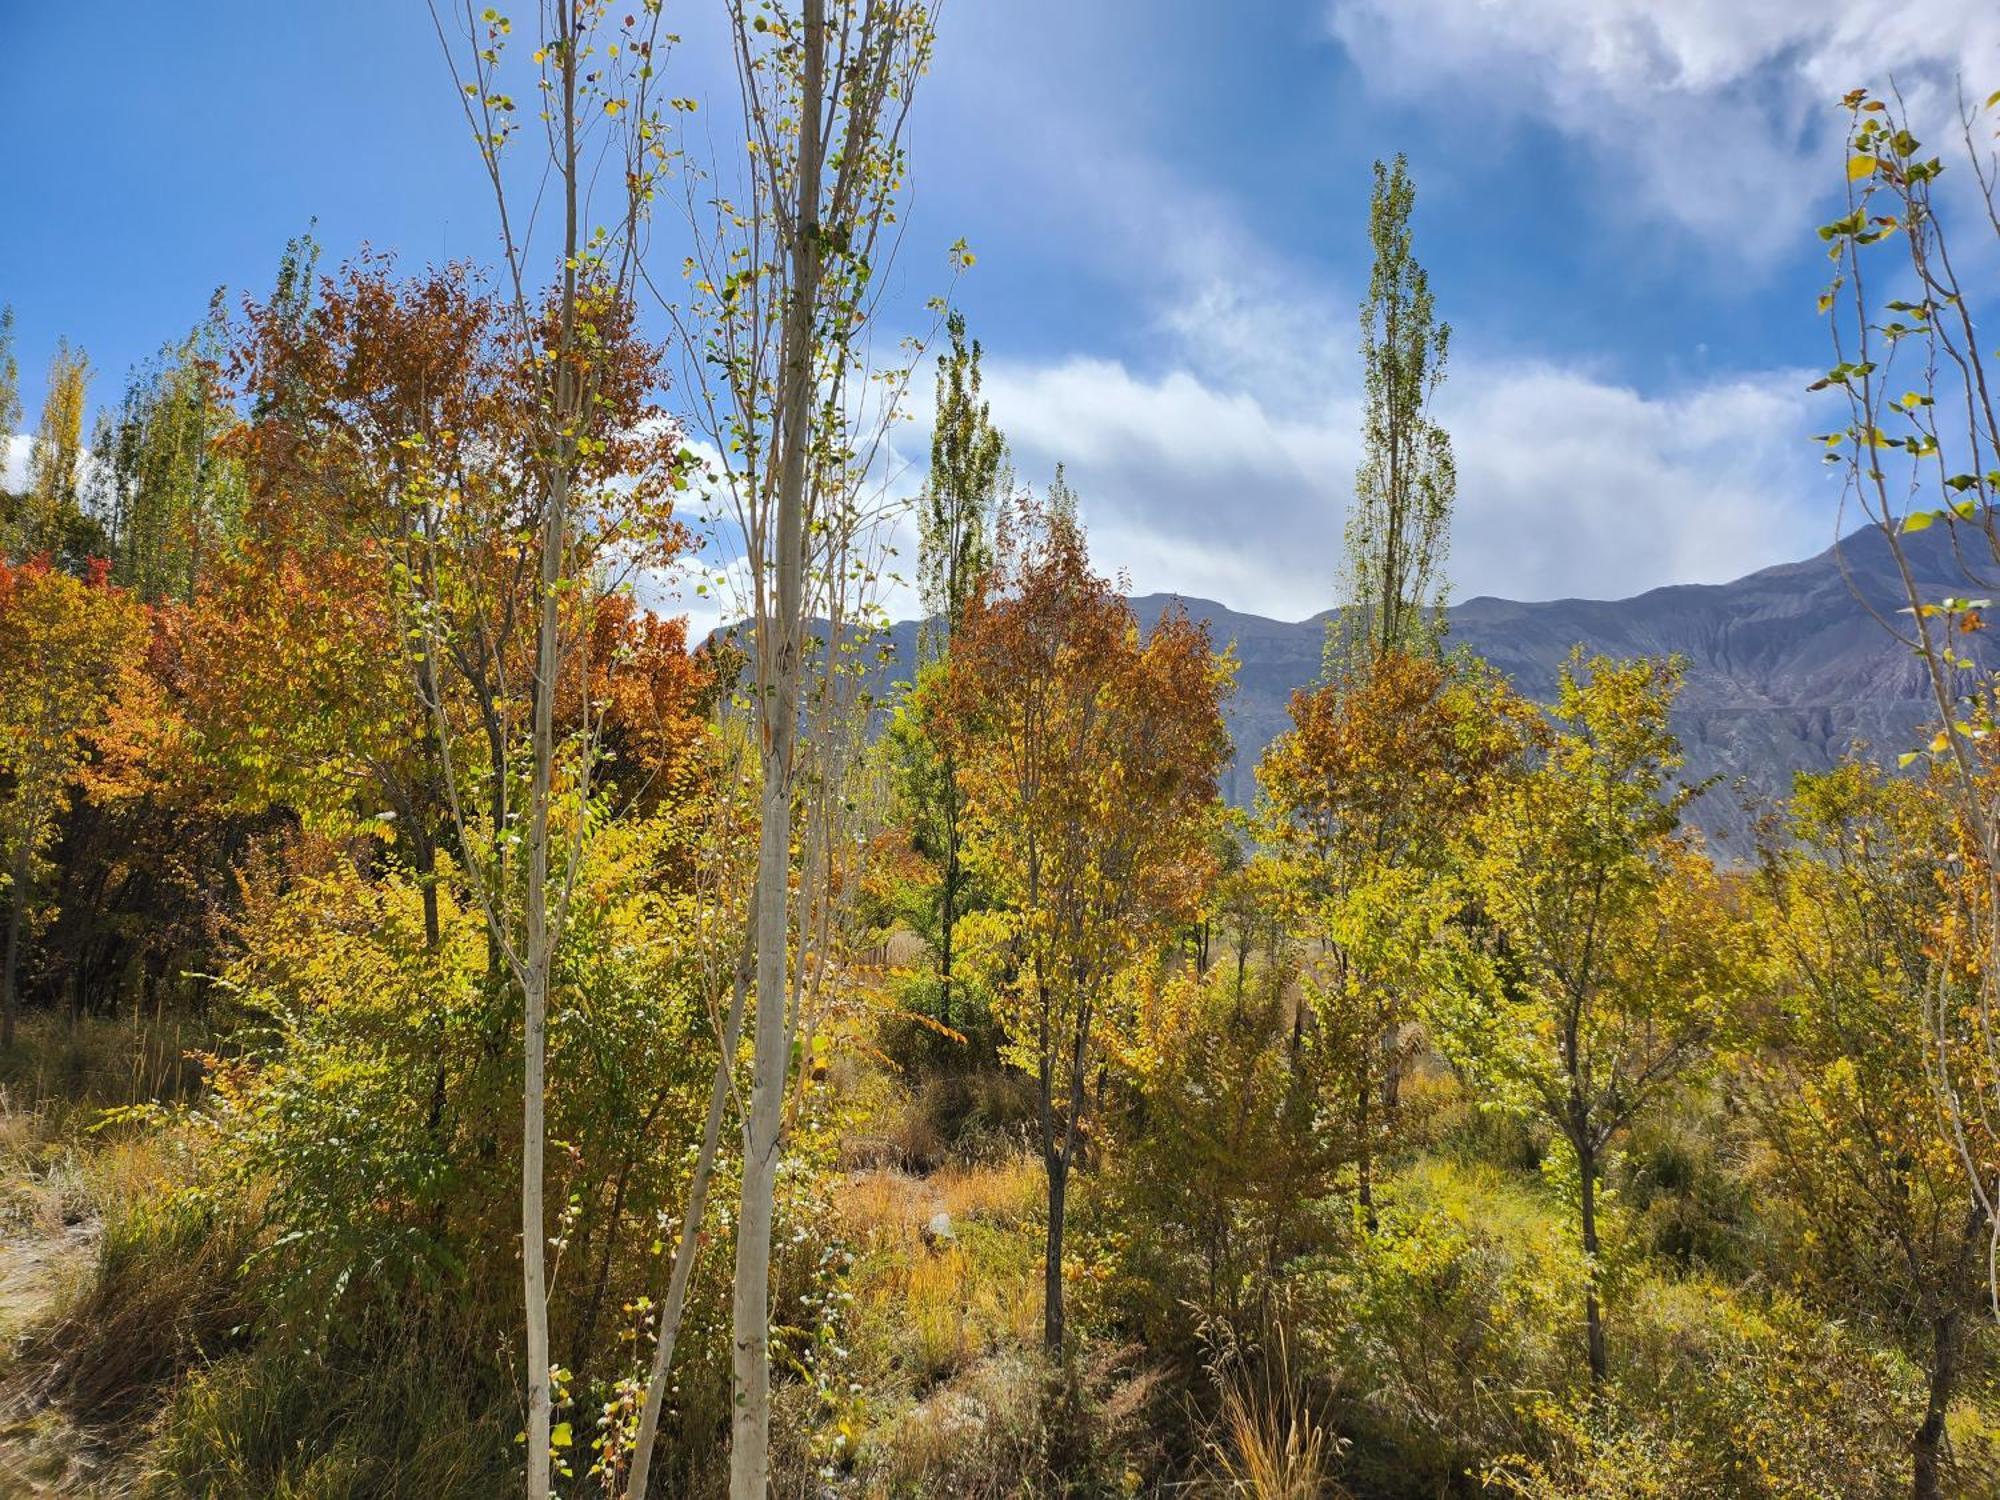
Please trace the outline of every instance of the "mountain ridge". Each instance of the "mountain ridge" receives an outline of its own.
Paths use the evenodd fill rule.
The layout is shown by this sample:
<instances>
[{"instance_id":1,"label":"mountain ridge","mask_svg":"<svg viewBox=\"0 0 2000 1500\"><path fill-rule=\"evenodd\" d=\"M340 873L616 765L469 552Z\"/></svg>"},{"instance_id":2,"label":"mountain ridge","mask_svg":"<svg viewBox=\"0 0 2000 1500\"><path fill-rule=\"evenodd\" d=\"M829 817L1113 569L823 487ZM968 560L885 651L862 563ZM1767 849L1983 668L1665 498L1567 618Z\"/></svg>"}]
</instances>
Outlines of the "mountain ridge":
<instances>
[{"instance_id":1,"label":"mountain ridge","mask_svg":"<svg viewBox=\"0 0 2000 1500\"><path fill-rule=\"evenodd\" d=\"M1507 676L1521 693L1545 704L1555 697L1559 670L1574 646L1617 657L1681 655L1687 671L1672 720L1686 756L1683 778L1714 783L1691 807L1691 820L1728 856L1749 855L1757 810L1788 792L1794 772L1829 768L1857 747L1887 759L1920 741L1920 729L1936 716L1921 663L1884 628L1905 606L1902 583L1879 528L1852 532L1814 557L1767 566L1725 583L1665 584L1625 599L1566 598L1534 602L1478 595L1448 609L1448 643L1466 646ZM1255 801L1254 768L1265 747L1289 725L1290 694L1318 678L1329 609L1295 623L1243 611L1196 596L1155 593L1131 597L1130 606L1145 629L1174 603L1209 625L1215 648L1236 648L1237 688L1226 710L1235 753L1222 781L1225 797L1243 807ZM1967 592L1968 584L1954 557L1951 528L1940 526L1908 538L1905 550L1925 597ZM869 686L886 703L913 654L921 621L905 620L890 626Z\"/></svg>"}]
</instances>

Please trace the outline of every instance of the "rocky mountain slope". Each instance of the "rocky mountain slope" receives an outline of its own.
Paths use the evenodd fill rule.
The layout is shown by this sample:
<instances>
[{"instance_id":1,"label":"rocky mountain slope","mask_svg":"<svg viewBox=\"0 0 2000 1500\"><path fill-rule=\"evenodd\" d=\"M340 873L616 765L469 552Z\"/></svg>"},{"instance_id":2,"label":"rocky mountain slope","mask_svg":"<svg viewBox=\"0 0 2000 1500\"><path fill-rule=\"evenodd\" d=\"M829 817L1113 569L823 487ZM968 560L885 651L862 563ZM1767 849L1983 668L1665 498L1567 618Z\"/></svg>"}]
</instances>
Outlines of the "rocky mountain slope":
<instances>
[{"instance_id":1,"label":"rocky mountain slope","mask_svg":"<svg viewBox=\"0 0 2000 1500\"><path fill-rule=\"evenodd\" d=\"M1880 533L1862 530L1812 559L1765 569L1726 584L1669 586L1619 601L1568 599L1526 603L1487 597L1470 598L1450 611L1450 640L1495 664L1532 698L1552 699L1559 668L1574 645L1618 656L1680 654L1687 662L1686 684L1675 718L1691 779L1721 778L1693 810L1696 820L1725 851L1748 853L1751 805L1787 791L1793 771L1828 767L1858 744L1887 759L1918 742L1920 727L1932 717L1920 664L1892 639L1882 620L1902 624L1903 591ZM1327 615L1290 623L1232 610L1208 600L1181 599L1193 617L1208 620L1216 645L1234 644L1240 668L1229 716L1237 752L1224 789L1232 801L1247 805L1255 795L1254 767L1265 746L1288 725L1288 696L1318 675ZM1948 531L1940 526L1911 539L1912 557L1927 598L1970 589L1952 558ZM918 625L906 621L892 629L884 689L912 656ZM1131 602L1148 627L1173 597L1148 594Z\"/></svg>"}]
</instances>

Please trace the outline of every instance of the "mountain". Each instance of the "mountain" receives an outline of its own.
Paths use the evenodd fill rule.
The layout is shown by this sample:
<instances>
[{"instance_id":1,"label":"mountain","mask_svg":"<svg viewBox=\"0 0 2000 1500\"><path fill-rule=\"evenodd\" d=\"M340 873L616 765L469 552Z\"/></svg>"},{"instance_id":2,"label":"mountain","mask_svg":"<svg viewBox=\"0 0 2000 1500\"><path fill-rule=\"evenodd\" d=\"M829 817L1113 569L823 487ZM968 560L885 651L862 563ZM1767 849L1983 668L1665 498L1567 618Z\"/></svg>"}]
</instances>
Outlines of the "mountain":
<instances>
[{"instance_id":1,"label":"mountain","mask_svg":"<svg viewBox=\"0 0 2000 1500\"><path fill-rule=\"evenodd\" d=\"M1753 813L1744 806L1786 794L1795 770L1828 768L1858 745L1886 759L1919 742L1921 726L1935 718L1921 664L1891 637L1883 621L1903 623L1904 593L1881 532L1865 528L1811 559L1764 569L1723 585L1673 585L1617 601L1573 599L1529 603L1479 596L1450 609L1449 644L1468 648L1507 674L1519 691L1542 702L1554 699L1559 668L1575 645L1614 656L1680 654L1686 661L1686 682L1674 716L1691 779L1721 778L1691 809L1692 818L1724 852L1749 854ZM1292 623L1234 611L1212 601L1147 594L1130 602L1147 629L1175 601L1209 625L1216 646L1234 645L1239 663L1235 696L1228 713L1237 753L1223 786L1230 801L1246 806L1255 796L1254 768L1266 745L1288 726L1290 693L1317 677L1328 614ZM1925 598L1969 591L1953 560L1949 528L1935 527L1905 544ZM880 687L905 673L919 625L904 621L891 629Z\"/></svg>"}]
</instances>

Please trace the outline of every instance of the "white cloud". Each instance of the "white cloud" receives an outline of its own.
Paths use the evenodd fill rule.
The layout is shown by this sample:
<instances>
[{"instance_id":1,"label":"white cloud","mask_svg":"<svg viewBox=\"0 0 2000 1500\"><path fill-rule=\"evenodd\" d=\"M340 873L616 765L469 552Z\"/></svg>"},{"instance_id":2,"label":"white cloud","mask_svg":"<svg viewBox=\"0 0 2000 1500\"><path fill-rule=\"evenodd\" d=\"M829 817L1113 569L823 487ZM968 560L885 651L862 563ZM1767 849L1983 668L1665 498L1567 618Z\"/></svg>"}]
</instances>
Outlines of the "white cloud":
<instances>
[{"instance_id":1,"label":"white cloud","mask_svg":"<svg viewBox=\"0 0 2000 1500\"><path fill-rule=\"evenodd\" d=\"M1832 512L1815 498L1818 466L1804 436L1811 423L1803 371L1775 371L1656 396L1543 362L1466 362L1457 367L1439 411L1453 435L1461 472L1451 575L1455 598L1490 592L1524 599L1574 593L1616 598L1666 583L1718 581L1814 551L1831 541ZM1357 450L1358 407L1340 399L1307 416L1276 413L1252 396L1205 382L1185 369L1146 379L1111 361L1077 359L1044 368L995 363L987 373L995 420L1007 433L1025 474L1044 474L1066 461L1101 567L1129 572L1135 590L1182 592L1259 614L1299 619L1331 604Z\"/></svg>"},{"instance_id":2,"label":"white cloud","mask_svg":"<svg viewBox=\"0 0 2000 1500\"><path fill-rule=\"evenodd\" d=\"M32 438L26 434L12 434L0 439L0 490L19 492L26 489Z\"/></svg>"},{"instance_id":3,"label":"white cloud","mask_svg":"<svg viewBox=\"0 0 2000 1500\"><path fill-rule=\"evenodd\" d=\"M1892 78L1906 90L1921 128L1947 118L1959 76L1976 98L2000 84L2000 9L1987 0L1910 0L1889 7L1859 0L1329 0L1329 26L1374 88L1403 97L1462 100L1532 118L1589 144L1632 192L1625 201L1755 257L1795 242L1798 224L1834 182L1842 94L1859 85L1881 90Z\"/></svg>"},{"instance_id":4,"label":"white cloud","mask_svg":"<svg viewBox=\"0 0 2000 1500\"><path fill-rule=\"evenodd\" d=\"M1812 423L1807 372L1779 370L1652 396L1572 370L1538 362L1462 368L1440 406L1460 456L1459 506L1454 545L1458 597L1487 592L1529 599L1570 593L1616 598L1668 583L1726 581L1759 567L1808 555L1833 541L1834 516L1817 452L1806 440Z\"/></svg>"},{"instance_id":5,"label":"white cloud","mask_svg":"<svg viewBox=\"0 0 2000 1500\"><path fill-rule=\"evenodd\" d=\"M1174 591L1277 617L1302 618L1332 603L1361 424L1354 310L1362 290L1257 238L1227 181L1199 178L1192 163L1147 154L1144 89L1122 91L1115 75L1058 91L1004 132L976 138L988 171L1011 182L1027 234L1060 240L1070 273L1115 301L1124 318L1118 356L1081 346L1031 361L1008 357L1006 329L987 328L987 392L1024 480L1042 486L1060 461L1080 495L1097 562L1143 591ZM1883 16L1851 0L1366 0L1324 0L1333 30L1380 88L1543 120L1589 143L1631 185L1620 196L1751 253L1796 243L1829 173L1838 178L1835 98L1867 73L1917 68L1939 78L2000 42L2000 23L1967 0L1913 0L1914 9ZM1450 574L1455 594L1622 596L1664 583L1722 580L1819 549L1832 538L1832 501L1805 435L1815 426L1799 371L1758 370L1675 387L1633 387L1584 368L1482 348L1464 310L1455 310L1461 336L1438 412L1454 435L1461 479ZM1017 70L999 66L955 106L984 123L1017 89ZM905 493L921 483L922 424L904 442L919 462L897 482ZM914 570L914 538L897 528L898 569ZM884 601L900 617L915 611L907 586ZM916 390L910 406L927 418L929 391Z\"/></svg>"}]
</instances>

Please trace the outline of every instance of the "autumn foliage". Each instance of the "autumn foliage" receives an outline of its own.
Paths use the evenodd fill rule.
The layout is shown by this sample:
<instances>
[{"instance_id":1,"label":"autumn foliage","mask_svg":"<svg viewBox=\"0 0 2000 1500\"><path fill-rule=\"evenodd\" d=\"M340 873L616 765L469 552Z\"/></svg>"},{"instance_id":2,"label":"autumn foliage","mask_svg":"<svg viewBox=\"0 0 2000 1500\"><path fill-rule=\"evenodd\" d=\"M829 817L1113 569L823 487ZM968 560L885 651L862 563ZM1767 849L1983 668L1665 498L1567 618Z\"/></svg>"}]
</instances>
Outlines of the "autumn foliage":
<instances>
[{"instance_id":1,"label":"autumn foliage","mask_svg":"<svg viewBox=\"0 0 2000 1500\"><path fill-rule=\"evenodd\" d=\"M967 922L994 980L1010 1058L1033 1075L1039 1089L1041 1145L1050 1186L1044 1333L1050 1348L1063 1345L1062 1238L1065 1187L1084 1130L1091 1073L1099 1064L1100 1027L1116 976L1167 929L1197 912L1211 874L1206 822L1229 750L1220 708L1229 670L1211 651L1205 630L1171 609L1145 634L1110 582L1093 573L1075 512L1060 502L1016 511L1000 536L1000 564L967 608L954 640L940 707L966 787L968 860L993 892L993 910Z\"/></svg>"}]
</instances>

